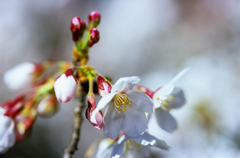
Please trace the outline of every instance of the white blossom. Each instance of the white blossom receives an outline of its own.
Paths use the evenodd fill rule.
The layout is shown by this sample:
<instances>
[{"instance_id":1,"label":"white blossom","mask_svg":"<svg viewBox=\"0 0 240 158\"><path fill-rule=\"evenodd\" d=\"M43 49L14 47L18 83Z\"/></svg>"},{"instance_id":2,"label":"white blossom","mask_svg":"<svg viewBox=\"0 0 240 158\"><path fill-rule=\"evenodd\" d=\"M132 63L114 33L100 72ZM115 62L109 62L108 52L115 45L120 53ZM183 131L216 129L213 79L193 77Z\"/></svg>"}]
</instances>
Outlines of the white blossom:
<instances>
[{"instance_id":1,"label":"white blossom","mask_svg":"<svg viewBox=\"0 0 240 158\"><path fill-rule=\"evenodd\" d=\"M14 125L14 121L9 117L4 115L4 114L6 111L4 108L0 107L0 153L4 153L11 147L15 144L15 138Z\"/></svg>"},{"instance_id":2,"label":"white blossom","mask_svg":"<svg viewBox=\"0 0 240 158\"><path fill-rule=\"evenodd\" d=\"M187 68L183 70L178 74L167 84L160 88L154 93L153 98L155 110L155 115L158 123L161 128L170 133L174 131L177 127L177 123L175 119L169 112L172 108L179 108L184 105L186 101L184 93L182 89L177 87L174 87L173 83L178 80L181 76L187 72L190 68Z\"/></svg>"},{"instance_id":3,"label":"white blossom","mask_svg":"<svg viewBox=\"0 0 240 158\"><path fill-rule=\"evenodd\" d=\"M104 124L103 129L105 136L112 139L116 139L121 129L126 135L131 136L135 136L140 135L144 133L147 127L147 119L144 112L151 113L153 112L153 103L151 99L145 94L141 92L131 89L140 81L139 77L134 76L132 77L128 77L120 78L113 86L110 93L102 97L98 104L97 108L93 112L93 116L101 109L105 108L104 115Z\"/></svg>"},{"instance_id":4,"label":"white blossom","mask_svg":"<svg viewBox=\"0 0 240 158\"><path fill-rule=\"evenodd\" d=\"M18 90L22 90L26 88L31 84L34 79L34 77L33 73L35 70L35 64L30 62L25 62L18 65L17 65L11 69L6 72L3 77L4 82L8 87L8 88L16 91Z\"/></svg>"}]
</instances>

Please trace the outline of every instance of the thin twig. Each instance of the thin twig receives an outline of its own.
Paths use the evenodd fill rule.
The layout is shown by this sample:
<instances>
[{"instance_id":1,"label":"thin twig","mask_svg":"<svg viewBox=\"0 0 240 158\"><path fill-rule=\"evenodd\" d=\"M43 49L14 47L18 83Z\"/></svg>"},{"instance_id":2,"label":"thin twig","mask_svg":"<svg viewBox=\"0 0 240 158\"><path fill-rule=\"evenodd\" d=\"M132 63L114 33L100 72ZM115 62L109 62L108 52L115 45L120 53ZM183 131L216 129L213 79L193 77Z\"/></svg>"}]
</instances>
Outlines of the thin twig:
<instances>
[{"instance_id":1,"label":"thin twig","mask_svg":"<svg viewBox=\"0 0 240 158\"><path fill-rule=\"evenodd\" d=\"M80 87L79 92L79 105L75 107L73 112L74 114L74 120L73 129L72 133L71 138L67 147L66 147L64 151L63 158L72 158L72 156L76 150L78 150L77 146L80 139L81 129L81 125L83 121L82 112L84 108L85 102L86 94L83 90L82 87Z\"/></svg>"}]
</instances>

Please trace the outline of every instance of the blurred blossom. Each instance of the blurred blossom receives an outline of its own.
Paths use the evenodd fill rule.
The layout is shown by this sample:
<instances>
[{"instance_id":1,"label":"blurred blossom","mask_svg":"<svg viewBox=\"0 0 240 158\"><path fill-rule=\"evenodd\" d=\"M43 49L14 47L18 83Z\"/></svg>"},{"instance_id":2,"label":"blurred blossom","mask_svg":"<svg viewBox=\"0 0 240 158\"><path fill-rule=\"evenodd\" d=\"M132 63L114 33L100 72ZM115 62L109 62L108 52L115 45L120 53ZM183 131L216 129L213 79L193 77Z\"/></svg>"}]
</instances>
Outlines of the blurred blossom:
<instances>
[{"instance_id":1,"label":"blurred blossom","mask_svg":"<svg viewBox=\"0 0 240 158\"><path fill-rule=\"evenodd\" d=\"M30 87L34 80L36 78L41 74L42 70L41 66L37 64L30 62L24 62L7 71L4 75L3 78L5 83L10 89L15 90L25 90Z\"/></svg>"},{"instance_id":2,"label":"blurred blossom","mask_svg":"<svg viewBox=\"0 0 240 158\"><path fill-rule=\"evenodd\" d=\"M4 115L6 111L4 108L0 107L0 121L1 119L0 124L0 154L5 152L11 147L15 144L15 136L14 121L8 116L6 116Z\"/></svg>"}]
</instances>

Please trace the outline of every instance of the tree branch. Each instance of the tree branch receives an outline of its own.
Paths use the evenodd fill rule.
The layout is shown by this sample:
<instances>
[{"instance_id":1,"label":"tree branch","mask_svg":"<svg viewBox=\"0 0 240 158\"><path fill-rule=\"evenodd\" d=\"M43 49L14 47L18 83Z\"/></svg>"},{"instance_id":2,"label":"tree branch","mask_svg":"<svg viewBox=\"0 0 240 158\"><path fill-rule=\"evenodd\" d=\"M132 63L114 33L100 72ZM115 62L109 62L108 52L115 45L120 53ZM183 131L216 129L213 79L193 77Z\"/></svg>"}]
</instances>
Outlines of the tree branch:
<instances>
[{"instance_id":1,"label":"tree branch","mask_svg":"<svg viewBox=\"0 0 240 158\"><path fill-rule=\"evenodd\" d=\"M73 112L74 114L74 122L72 130L73 130L72 133L71 138L68 145L65 149L64 151L63 158L72 158L72 156L76 150L78 150L77 146L80 139L81 129L81 125L83 121L82 112L84 108L85 104L86 93L83 90L80 84L79 85L79 101L79 105L75 107Z\"/></svg>"}]
</instances>

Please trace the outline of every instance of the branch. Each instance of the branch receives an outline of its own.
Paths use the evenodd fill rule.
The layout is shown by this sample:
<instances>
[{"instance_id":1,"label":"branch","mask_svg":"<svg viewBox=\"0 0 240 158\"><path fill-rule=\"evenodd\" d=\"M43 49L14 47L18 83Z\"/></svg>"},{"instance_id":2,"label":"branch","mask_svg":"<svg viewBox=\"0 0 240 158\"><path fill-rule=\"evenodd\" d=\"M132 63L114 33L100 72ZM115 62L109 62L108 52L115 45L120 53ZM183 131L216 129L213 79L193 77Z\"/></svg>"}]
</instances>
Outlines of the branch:
<instances>
[{"instance_id":1,"label":"branch","mask_svg":"<svg viewBox=\"0 0 240 158\"><path fill-rule=\"evenodd\" d=\"M79 88L79 105L75 107L73 112L74 114L74 120L73 129L72 133L71 138L68 145L65 149L64 151L63 158L72 158L72 156L76 150L78 150L77 146L80 139L81 129L81 125L83 121L82 112L83 111L85 102L86 94L83 90L81 86Z\"/></svg>"}]
</instances>

